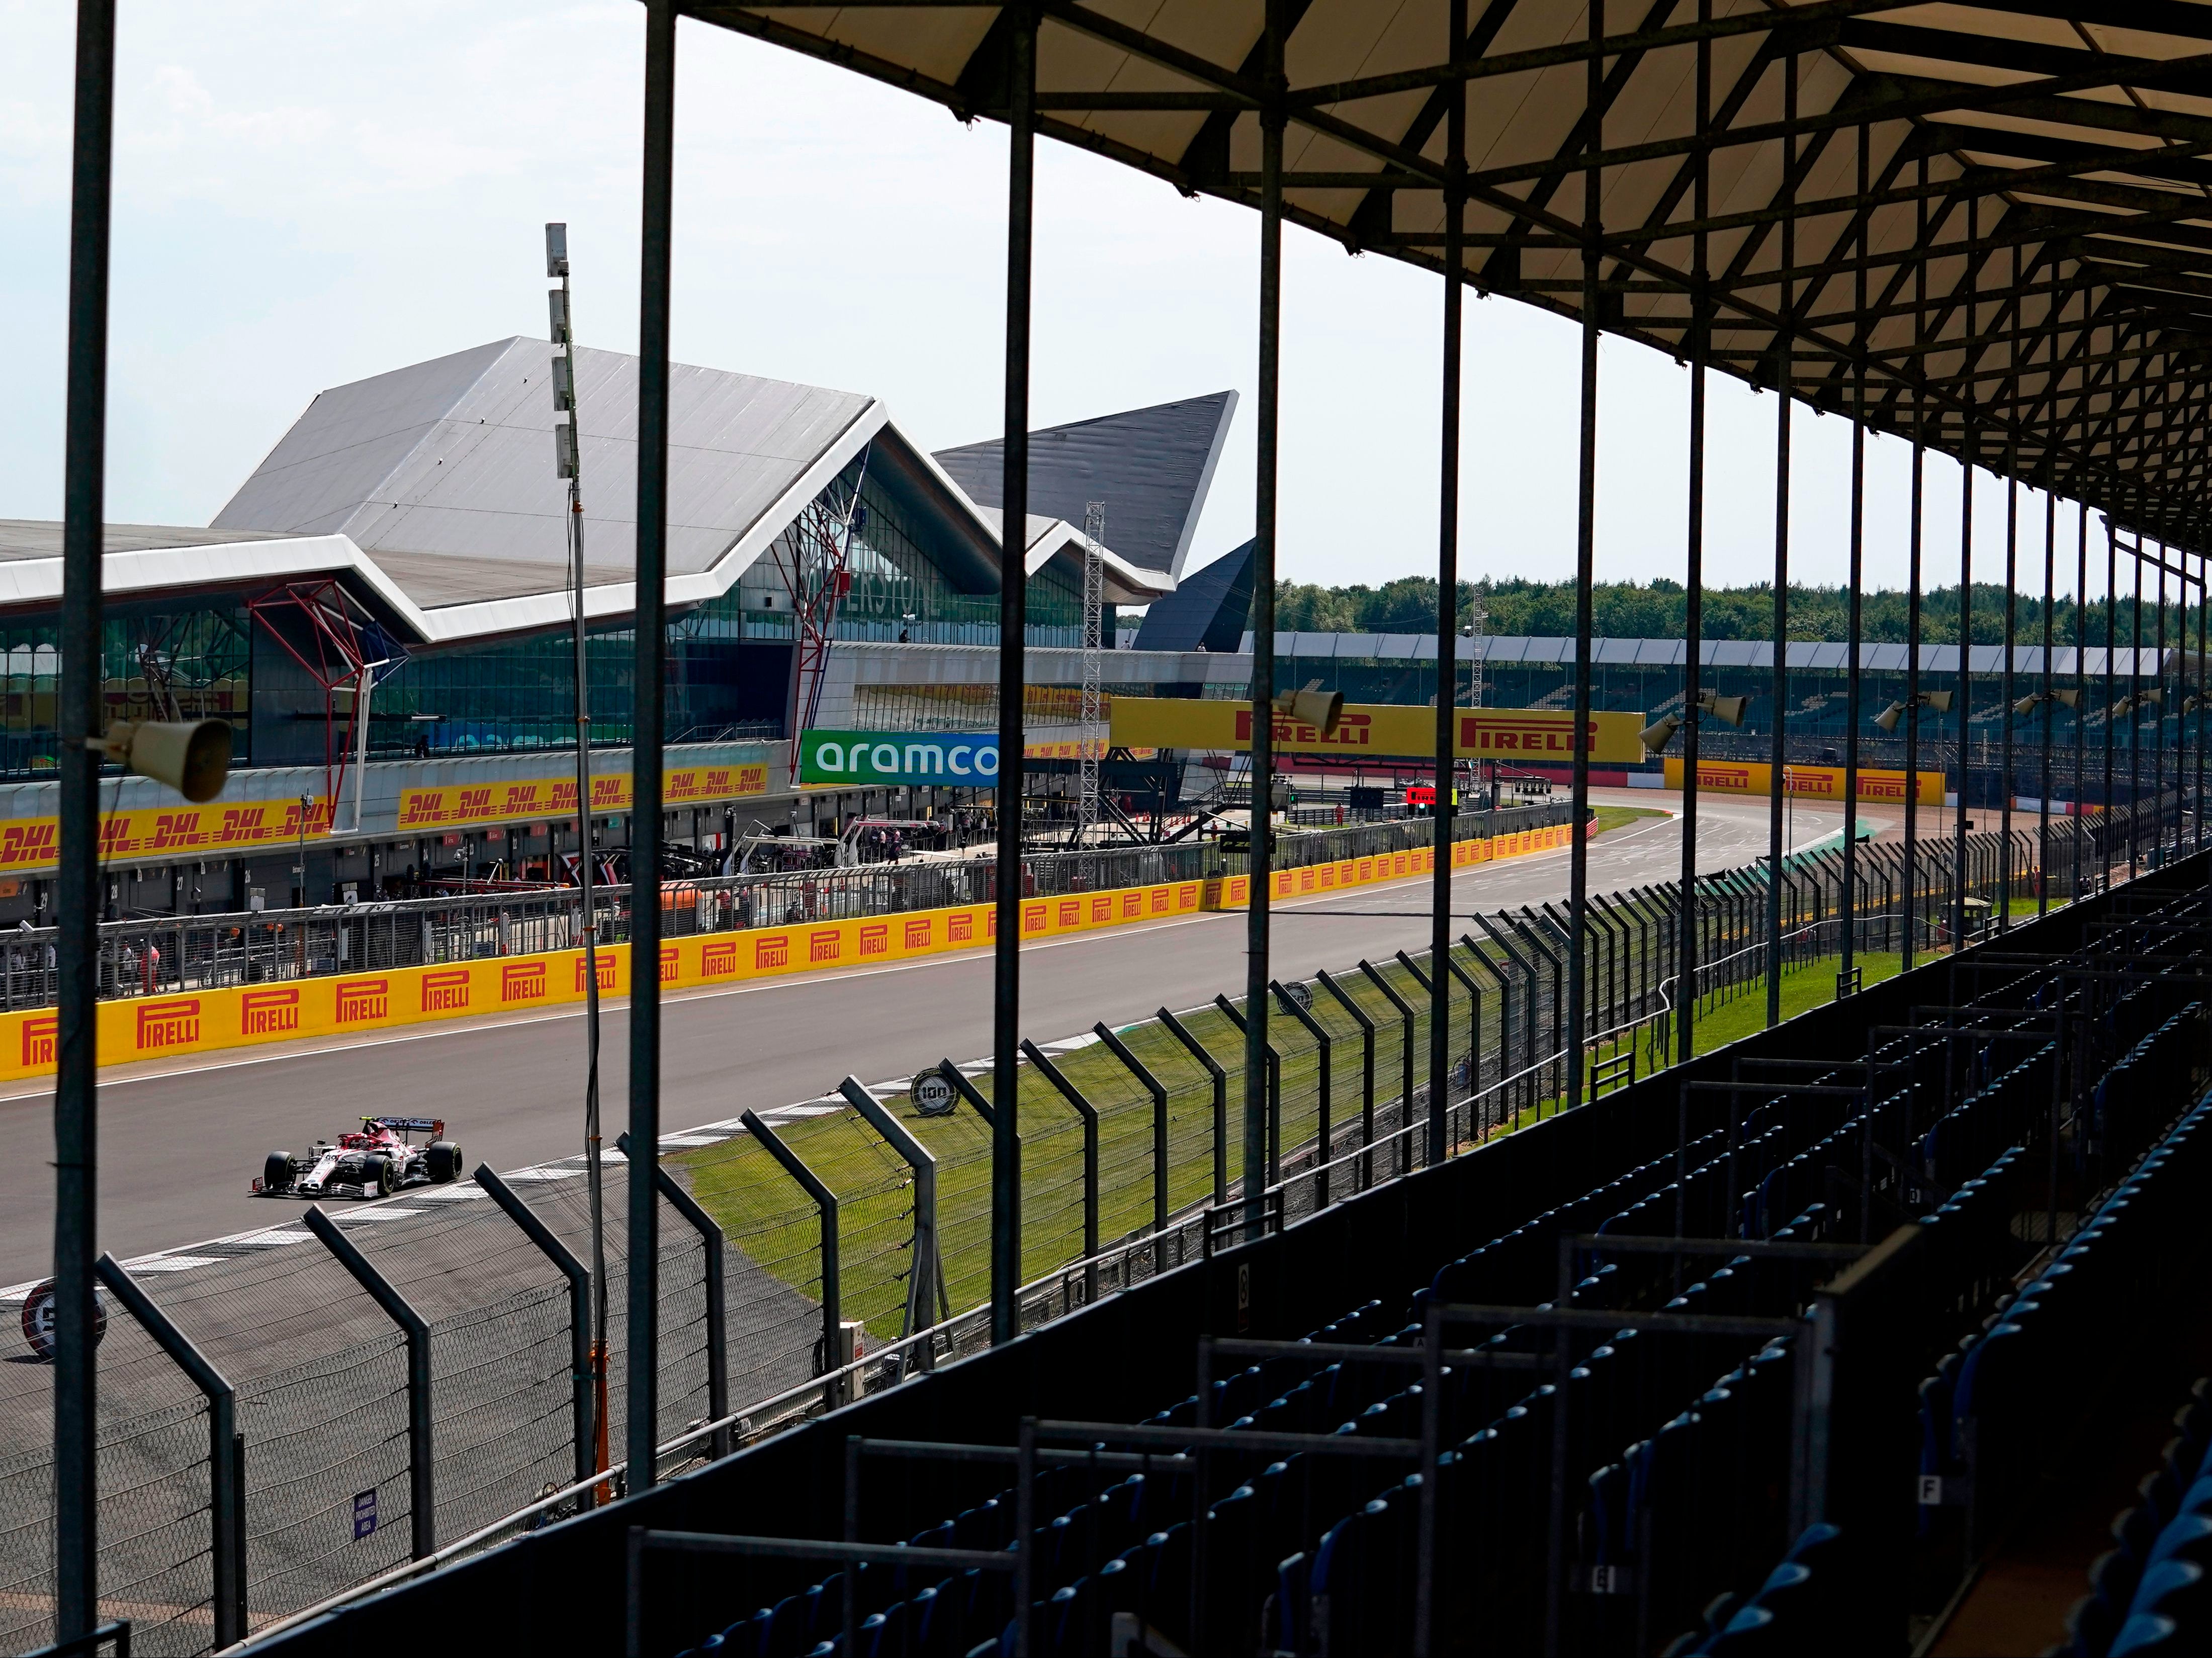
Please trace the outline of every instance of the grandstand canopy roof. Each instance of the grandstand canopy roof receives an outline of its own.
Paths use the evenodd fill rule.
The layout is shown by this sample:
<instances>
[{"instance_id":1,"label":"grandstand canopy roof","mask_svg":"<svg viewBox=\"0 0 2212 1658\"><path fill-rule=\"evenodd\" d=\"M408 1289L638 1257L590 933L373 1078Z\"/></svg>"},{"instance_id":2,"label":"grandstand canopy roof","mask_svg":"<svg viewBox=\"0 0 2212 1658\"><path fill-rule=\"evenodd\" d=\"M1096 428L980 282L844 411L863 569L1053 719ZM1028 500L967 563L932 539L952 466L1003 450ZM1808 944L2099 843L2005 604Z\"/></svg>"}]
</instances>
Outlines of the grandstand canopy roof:
<instances>
[{"instance_id":1,"label":"grandstand canopy roof","mask_svg":"<svg viewBox=\"0 0 2212 1658\"><path fill-rule=\"evenodd\" d=\"M1451 52L1448 0L1285 0L1285 214L1355 250L1441 267L1447 88L1468 85L1466 280L1574 316L1585 308L1584 249L1598 247L1601 323L1679 355L1691 351L1694 294L1711 294L1715 365L1840 412L1855 408L1854 366L1863 361L1869 422L2081 499L2147 534L2199 550L2212 312L2212 9L2199 0L2008 0L1937 5L1890 0L1613 0L1595 49L1583 0L1468 0L1468 36ZM1040 131L1159 176L1181 189L1257 203L1265 73L1264 0L1042 0L1038 53ZM964 117L1003 117L1008 105L1005 8L901 4L686 5L687 12L936 99ZM1601 124L1586 122L1590 58L1599 58ZM1700 51L1710 56L1710 118L1699 121ZM1585 183L1595 168L1599 211L1585 215ZM1700 164L1710 193L1697 217Z\"/></svg>"},{"instance_id":2,"label":"grandstand canopy roof","mask_svg":"<svg viewBox=\"0 0 2212 1658\"><path fill-rule=\"evenodd\" d=\"M1279 658L1384 662L1434 661L1437 642L1427 635L1279 631L1275 637ZM1456 639L1455 659L1503 666L1571 665L1576 659L1576 640L1568 636L1485 635ZM1680 670L1685 663L1687 646L1681 639L1595 638L1591 641L1594 665ZM1773 666L1774 646L1763 640L1705 640L1701 646L1700 663L1706 667L1766 670ZM1842 672L1848 664L1849 645L1840 641L1791 641L1788 664L1794 671ZM2162 660L2169 668L2196 655L2172 647L2162 653L2147 645L2138 652L2123 646L2111 652L2113 673L2155 675ZM1910 662L1909 647L1899 642L1869 642L1860 645L1860 667L1868 672L1904 672ZM2106 670L2104 648L2062 647L2052 651L2053 673L2100 676ZM1956 673L1959 656L1956 644L1922 644L1918 659L1923 672ZM1978 676L2002 675L2004 665L2004 647L1979 643L1972 647L1968 671ZM2040 674L2043 662L2041 646L2017 645L2014 653L2015 672ZM1237 646L1240 655L1250 656L1254 635L1247 629Z\"/></svg>"}]
</instances>

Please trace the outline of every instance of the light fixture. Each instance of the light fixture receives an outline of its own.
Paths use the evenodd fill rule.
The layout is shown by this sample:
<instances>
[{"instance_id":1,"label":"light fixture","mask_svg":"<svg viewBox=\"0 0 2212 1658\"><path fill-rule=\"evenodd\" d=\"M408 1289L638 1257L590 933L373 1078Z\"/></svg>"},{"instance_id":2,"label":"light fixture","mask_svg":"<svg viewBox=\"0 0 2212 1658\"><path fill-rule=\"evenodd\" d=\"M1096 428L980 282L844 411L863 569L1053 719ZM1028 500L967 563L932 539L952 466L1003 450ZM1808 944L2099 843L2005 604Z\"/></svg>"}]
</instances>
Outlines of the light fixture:
<instances>
[{"instance_id":1,"label":"light fixture","mask_svg":"<svg viewBox=\"0 0 2212 1658\"><path fill-rule=\"evenodd\" d=\"M547 258L547 277L551 278L564 277L568 275L565 222L548 222L545 226L545 240Z\"/></svg>"},{"instance_id":2,"label":"light fixture","mask_svg":"<svg viewBox=\"0 0 2212 1658\"><path fill-rule=\"evenodd\" d=\"M205 720L178 722L116 722L103 738L89 739L86 746L143 775L176 789L189 803L205 804L222 793L231 762L232 728L226 720Z\"/></svg>"}]
</instances>

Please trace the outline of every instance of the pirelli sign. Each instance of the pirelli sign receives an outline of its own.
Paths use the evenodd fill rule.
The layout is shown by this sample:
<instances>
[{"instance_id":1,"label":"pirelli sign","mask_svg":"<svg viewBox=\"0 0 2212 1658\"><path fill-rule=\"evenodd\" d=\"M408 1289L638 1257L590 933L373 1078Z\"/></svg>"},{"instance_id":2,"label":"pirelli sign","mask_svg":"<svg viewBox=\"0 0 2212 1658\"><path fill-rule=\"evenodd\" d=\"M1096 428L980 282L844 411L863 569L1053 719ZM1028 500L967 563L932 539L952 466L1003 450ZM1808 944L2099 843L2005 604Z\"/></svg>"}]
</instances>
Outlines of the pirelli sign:
<instances>
[{"instance_id":1,"label":"pirelli sign","mask_svg":"<svg viewBox=\"0 0 2212 1658\"><path fill-rule=\"evenodd\" d=\"M1115 697L1111 707L1111 742L1115 746L1206 750L1249 750L1253 732L1249 704L1218 701ZM1336 731L1328 733L1279 715L1273 723L1273 743L1277 752L1340 755L1358 759L1418 758L1435 753L1434 711L1423 706L1346 704ZM1571 711L1487 708L1455 711L1455 753L1461 756L1526 762L1571 763L1577 755ZM1595 764L1639 763L1648 757L1637 735L1645 722L1642 713L1594 712L1587 726L1589 757Z\"/></svg>"}]
</instances>

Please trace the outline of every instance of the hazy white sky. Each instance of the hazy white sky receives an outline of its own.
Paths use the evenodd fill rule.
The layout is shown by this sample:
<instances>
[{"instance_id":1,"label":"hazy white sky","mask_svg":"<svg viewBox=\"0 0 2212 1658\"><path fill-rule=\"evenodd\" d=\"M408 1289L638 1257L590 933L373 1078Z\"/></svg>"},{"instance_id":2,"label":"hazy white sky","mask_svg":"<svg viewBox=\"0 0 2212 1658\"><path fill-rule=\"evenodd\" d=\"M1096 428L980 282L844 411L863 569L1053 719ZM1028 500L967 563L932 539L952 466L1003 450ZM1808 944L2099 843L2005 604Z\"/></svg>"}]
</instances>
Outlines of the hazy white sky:
<instances>
[{"instance_id":1,"label":"hazy white sky","mask_svg":"<svg viewBox=\"0 0 2212 1658\"><path fill-rule=\"evenodd\" d=\"M641 9L629 2L167 0L124 8L120 33L108 508L113 519L204 524L319 389L544 325L541 223L568 220L583 341L635 351ZM930 448L999 434L1006 132L809 60L687 21L679 44L674 352L686 361L875 393ZM1048 142L1039 145L1034 424L1048 424L1235 386L1243 398L1193 555L1201 562L1249 537L1252 500L1256 216ZM1439 281L1382 257L1354 258L1294 228L1285 233L1280 570L1300 580L1372 583L1435 568ZM0 0L0 278L12 394L0 400L0 517L59 515L73 8L52 0ZM1556 579L1573 573L1577 331L1528 306L1468 298L1462 572ZM1611 339L1602 354L1599 574L1644 580L1683 571L1685 375L1666 357ZM1773 400L1716 376L1709 454L1708 582L1765 580L1773 561ZM1793 471L1793 575L1833 585L1847 574L1848 428L1799 409ZM1905 450L1884 440L1869 446L1869 586L1904 585ZM1929 461L1927 580L1956 579L1959 471ZM2003 487L1984 477L1977 493L1976 574L2002 574ZM2022 497L2022 585L2040 586L2041 500ZM2074 541L2071 507L2060 513L2062 588Z\"/></svg>"}]
</instances>

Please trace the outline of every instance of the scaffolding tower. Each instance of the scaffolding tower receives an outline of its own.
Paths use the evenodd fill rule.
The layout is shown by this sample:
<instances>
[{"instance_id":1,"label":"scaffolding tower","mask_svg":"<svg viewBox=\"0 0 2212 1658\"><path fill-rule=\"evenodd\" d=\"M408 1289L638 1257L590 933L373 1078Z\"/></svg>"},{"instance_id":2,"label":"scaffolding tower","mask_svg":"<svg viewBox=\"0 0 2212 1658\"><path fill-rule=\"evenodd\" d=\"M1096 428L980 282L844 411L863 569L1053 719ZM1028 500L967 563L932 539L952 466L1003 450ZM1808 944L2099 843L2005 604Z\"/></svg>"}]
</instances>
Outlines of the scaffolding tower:
<instances>
[{"instance_id":1,"label":"scaffolding tower","mask_svg":"<svg viewBox=\"0 0 2212 1658\"><path fill-rule=\"evenodd\" d=\"M1086 503L1084 550L1082 678L1079 717L1085 733L1079 745L1079 790L1074 836L1077 845L1089 845L1102 813L1099 797L1102 763L1106 746L1097 729L1104 723L1103 682L1103 553L1105 502L1092 501Z\"/></svg>"}]
</instances>

